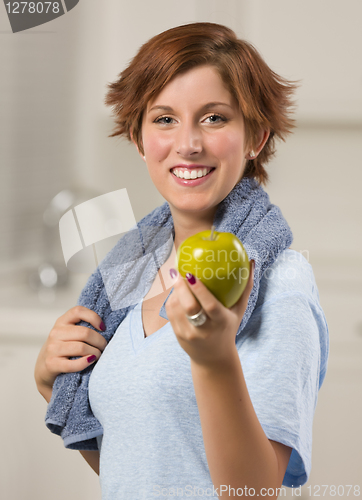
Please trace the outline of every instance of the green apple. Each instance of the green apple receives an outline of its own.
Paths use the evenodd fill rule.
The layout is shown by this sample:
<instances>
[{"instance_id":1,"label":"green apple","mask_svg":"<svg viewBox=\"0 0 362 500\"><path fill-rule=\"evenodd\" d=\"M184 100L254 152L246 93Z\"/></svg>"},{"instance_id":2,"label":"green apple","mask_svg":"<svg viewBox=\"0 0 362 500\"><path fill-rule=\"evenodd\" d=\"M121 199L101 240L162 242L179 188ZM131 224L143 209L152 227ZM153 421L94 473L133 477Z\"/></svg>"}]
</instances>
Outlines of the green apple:
<instances>
[{"instance_id":1,"label":"green apple","mask_svg":"<svg viewBox=\"0 0 362 500\"><path fill-rule=\"evenodd\" d=\"M230 308L238 301L246 286L248 280L250 269L249 259L244 247L238 237L231 233L214 231L214 225L211 230L203 231L192 236L183 241L178 248L176 258L176 265L181 276L185 277L187 273L191 273L203 283L225 307Z\"/></svg>"}]
</instances>

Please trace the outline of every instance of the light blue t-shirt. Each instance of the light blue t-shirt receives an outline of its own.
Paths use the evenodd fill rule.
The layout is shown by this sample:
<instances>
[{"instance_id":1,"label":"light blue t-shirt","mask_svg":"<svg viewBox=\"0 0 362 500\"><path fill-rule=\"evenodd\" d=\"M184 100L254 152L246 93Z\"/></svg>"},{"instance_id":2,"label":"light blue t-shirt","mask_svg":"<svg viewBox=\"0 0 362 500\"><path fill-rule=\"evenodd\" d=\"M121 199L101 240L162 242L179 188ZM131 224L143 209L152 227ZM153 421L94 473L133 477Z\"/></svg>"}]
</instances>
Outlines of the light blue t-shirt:
<instances>
[{"instance_id":1,"label":"light blue t-shirt","mask_svg":"<svg viewBox=\"0 0 362 500\"><path fill-rule=\"evenodd\" d=\"M197 498L201 496L217 498L210 476L203 441L202 432L190 368L190 358L180 346L169 322L149 337L144 338L140 302L124 319L94 368L89 382L89 395L92 411L102 425L105 434L98 440L100 451L100 480L103 500L143 499L183 497ZM328 327L321 307L312 269L304 257L292 250L285 250L263 276L255 309L245 329L237 336L236 343L250 397L259 420L267 437L293 448L283 484L295 488L307 481L311 468L312 426L318 391L326 373L328 353Z\"/></svg>"}]
</instances>

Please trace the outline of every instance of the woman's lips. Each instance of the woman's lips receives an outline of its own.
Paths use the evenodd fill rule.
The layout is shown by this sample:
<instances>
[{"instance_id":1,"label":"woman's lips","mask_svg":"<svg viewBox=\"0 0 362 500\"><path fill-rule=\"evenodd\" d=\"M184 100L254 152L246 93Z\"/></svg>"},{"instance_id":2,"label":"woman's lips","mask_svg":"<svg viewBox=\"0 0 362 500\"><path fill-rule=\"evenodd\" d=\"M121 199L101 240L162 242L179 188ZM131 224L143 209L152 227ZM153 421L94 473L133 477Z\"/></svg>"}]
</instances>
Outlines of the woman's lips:
<instances>
[{"instance_id":1,"label":"woman's lips","mask_svg":"<svg viewBox=\"0 0 362 500\"><path fill-rule=\"evenodd\" d=\"M175 167L170 171L174 179L178 184L186 186L196 186L201 184L209 179L215 169L214 167L209 167L202 165L184 166L180 165ZM191 177L188 179L183 178L177 176L176 174L181 175L185 175ZM195 178L191 178L192 175Z\"/></svg>"}]
</instances>

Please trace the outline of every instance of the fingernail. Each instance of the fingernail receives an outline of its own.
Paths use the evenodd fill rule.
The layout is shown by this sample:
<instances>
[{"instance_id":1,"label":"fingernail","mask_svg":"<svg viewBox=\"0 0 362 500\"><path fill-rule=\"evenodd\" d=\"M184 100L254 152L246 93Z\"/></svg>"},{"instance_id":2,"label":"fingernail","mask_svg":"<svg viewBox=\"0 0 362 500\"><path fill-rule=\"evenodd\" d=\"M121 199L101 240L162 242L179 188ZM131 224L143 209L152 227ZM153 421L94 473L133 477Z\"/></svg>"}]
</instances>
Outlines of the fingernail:
<instances>
[{"instance_id":1,"label":"fingernail","mask_svg":"<svg viewBox=\"0 0 362 500\"><path fill-rule=\"evenodd\" d=\"M188 281L190 285L192 285L196 283L196 280L194 276L190 273L186 273L186 278Z\"/></svg>"},{"instance_id":2,"label":"fingernail","mask_svg":"<svg viewBox=\"0 0 362 500\"><path fill-rule=\"evenodd\" d=\"M171 268L169 269L171 270L169 270L171 278L173 279L177 277L177 271L175 269Z\"/></svg>"},{"instance_id":3,"label":"fingernail","mask_svg":"<svg viewBox=\"0 0 362 500\"><path fill-rule=\"evenodd\" d=\"M100 327L99 327L101 331L105 331L106 329L106 327L103 321L100 323Z\"/></svg>"},{"instance_id":4,"label":"fingernail","mask_svg":"<svg viewBox=\"0 0 362 500\"><path fill-rule=\"evenodd\" d=\"M91 363L95 361L96 360L96 356L94 355L92 355L87 358L88 363Z\"/></svg>"}]
</instances>

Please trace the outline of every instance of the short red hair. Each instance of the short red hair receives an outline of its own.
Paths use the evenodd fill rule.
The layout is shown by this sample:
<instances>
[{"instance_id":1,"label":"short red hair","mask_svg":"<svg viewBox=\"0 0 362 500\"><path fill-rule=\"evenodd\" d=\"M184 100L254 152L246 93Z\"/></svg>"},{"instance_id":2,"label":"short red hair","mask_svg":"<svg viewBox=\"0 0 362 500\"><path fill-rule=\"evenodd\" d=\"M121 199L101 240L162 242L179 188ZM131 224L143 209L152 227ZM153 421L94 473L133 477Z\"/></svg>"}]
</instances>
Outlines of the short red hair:
<instances>
[{"instance_id":1,"label":"short red hair","mask_svg":"<svg viewBox=\"0 0 362 500\"><path fill-rule=\"evenodd\" d=\"M142 117L149 101L153 100L171 79L183 72L200 65L210 65L216 68L231 94L237 102L244 117L248 146L253 149L257 148L256 140L260 130L270 129L270 135L263 149L256 159L248 161L244 176L256 178L261 183L267 184L268 176L264 166L275 153L275 137L285 140L285 136L292 131L295 122L289 117L293 107L291 97L297 86L295 82L288 81L272 71L257 51L250 43L239 39L231 29L222 25L207 22L189 24L170 29L155 36L143 45L126 69L120 74L118 80L108 85L109 90L105 100L106 105L112 106L117 126L111 137L125 135L129 140L133 138L142 153Z\"/></svg>"}]
</instances>

